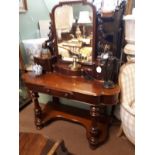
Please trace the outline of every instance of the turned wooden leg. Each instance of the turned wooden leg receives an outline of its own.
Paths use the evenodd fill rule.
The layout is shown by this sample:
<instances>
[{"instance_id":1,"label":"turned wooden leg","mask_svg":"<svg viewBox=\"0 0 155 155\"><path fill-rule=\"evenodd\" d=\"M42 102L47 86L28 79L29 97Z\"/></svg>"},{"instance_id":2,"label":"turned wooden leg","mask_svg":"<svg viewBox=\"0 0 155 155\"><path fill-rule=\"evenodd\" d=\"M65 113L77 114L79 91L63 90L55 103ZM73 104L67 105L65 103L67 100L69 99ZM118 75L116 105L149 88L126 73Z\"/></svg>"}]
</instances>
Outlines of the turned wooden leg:
<instances>
[{"instance_id":1,"label":"turned wooden leg","mask_svg":"<svg viewBox=\"0 0 155 155\"><path fill-rule=\"evenodd\" d=\"M90 129L90 135L89 142L91 147L94 148L96 147L99 142L99 129L98 124L100 113L99 114L100 109L99 106L96 105L92 105L90 109L90 113L92 122Z\"/></svg>"},{"instance_id":2,"label":"turned wooden leg","mask_svg":"<svg viewBox=\"0 0 155 155\"><path fill-rule=\"evenodd\" d=\"M37 92L30 91L32 99L32 101L34 105L35 120L35 124L37 129L41 129L42 127L42 118L41 120L42 116L42 113L41 108L39 104L38 99L39 96Z\"/></svg>"}]
</instances>

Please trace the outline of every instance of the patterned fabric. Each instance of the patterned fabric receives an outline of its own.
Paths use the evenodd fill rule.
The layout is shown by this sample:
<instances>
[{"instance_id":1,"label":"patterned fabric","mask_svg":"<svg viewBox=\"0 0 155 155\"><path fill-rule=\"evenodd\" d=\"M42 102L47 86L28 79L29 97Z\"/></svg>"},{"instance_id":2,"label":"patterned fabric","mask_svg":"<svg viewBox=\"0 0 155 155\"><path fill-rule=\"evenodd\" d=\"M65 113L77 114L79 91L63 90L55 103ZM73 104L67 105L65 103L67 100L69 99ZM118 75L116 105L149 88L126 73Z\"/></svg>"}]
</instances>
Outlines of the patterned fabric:
<instances>
[{"instance_id":1,"label":"patterned fabric","mask_svg":"<svg viewBox=\"0 0 155 155\"><path fill-rule=\"evenodd\" d=\"M130 62L130 63L128 62L121 67L119 77L119 84L121 88L121 103L120 116L121 114L122 127L125 134L132 143L135 144L135 64Z\"/></svg>"},{"instance_id":2,"label":"patterned fabric","mask_svg":"<svg viewBox=\"0 0 155 155\"><path fill-rule=\"evenodd\" d=\"M128 104L129 106L133 105L131 104L134 103L135 97L135 64L133 63L127 63L123 65L120 70L119 79L119 84L121 88L121 103L124 104Z\"/></svg>"},{"instance_id":3,"label":"patterned fabric","mask_svg":"<svg viewBox=\"0 0 155 155\"><path fill-rule=\"evenodd\" d=\"M132 112L132 110L129 106L125 105L121 105L121 115L122 127L125 134L132 143L135 144L135 116Z\"/></svg>"}]
</instances>

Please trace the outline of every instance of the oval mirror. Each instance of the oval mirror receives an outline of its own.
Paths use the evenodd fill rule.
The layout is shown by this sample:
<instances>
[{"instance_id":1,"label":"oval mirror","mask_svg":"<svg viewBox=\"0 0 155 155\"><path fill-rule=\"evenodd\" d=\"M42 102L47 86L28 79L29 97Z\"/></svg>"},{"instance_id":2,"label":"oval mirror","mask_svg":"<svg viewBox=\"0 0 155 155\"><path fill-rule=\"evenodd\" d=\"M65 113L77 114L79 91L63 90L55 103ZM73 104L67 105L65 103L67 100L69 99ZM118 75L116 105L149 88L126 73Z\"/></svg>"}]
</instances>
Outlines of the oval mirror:
<instances>
[{"instance_id":1,"label":"oval mirror","mask_svg":"<svg viewBox=\"0 0 155 155\"><path fill-rule=\"evenodd\" d=\"M52 11L52 15L55 35L57 47L57 54L61 56L60 57L62 61L67 61L72 62L75 58L76 56L77 61L81 63L91 64L93 62L95 54L94 52L95 48L95 18L95 8L91 3L79 1L75 1L73 2L67 2L59 3L59 5L55 6L53 10Z\"/></svg>"}]
</instances>

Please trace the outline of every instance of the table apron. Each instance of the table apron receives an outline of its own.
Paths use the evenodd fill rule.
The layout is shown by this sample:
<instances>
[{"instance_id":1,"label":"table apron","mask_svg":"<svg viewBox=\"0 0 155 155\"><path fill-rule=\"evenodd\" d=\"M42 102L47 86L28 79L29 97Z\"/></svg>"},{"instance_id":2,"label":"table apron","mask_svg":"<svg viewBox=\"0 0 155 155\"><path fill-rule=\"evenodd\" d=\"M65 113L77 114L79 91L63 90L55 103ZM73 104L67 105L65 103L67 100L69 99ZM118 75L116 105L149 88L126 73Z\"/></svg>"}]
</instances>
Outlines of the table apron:
<instances>
[{"instance_id":1,"label":"table apron","mask_svg":"<svg viewBox=\"0 0 155 155\"><path fill-rule=\"evenodd\" d=\"M118 95L117 94L113 95L104 95L96 96L80 93L64 90L58 90L54 88L53 89L51 88L47 88L43 86L35 85L26 83L26 85L28 88L28 89L33 91L36 92L44 93L50 95L57 97L60 97L69 99L76 100L92 104L99 104L101 103L109 105L109 104L111 105L112 104L116 104L118 99Z\"/></svg>"}]
</instances>

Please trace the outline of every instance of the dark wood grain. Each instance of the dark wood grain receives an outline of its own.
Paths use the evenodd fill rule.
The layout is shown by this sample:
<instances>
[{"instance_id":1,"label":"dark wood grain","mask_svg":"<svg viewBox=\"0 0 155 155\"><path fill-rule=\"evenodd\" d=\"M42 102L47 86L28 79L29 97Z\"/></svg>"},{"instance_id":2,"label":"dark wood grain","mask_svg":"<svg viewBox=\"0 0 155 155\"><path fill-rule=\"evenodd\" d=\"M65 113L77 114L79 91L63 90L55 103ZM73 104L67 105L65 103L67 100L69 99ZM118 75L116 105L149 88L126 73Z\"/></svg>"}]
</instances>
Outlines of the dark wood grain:
<instances>
[{"instance_id":1,"label":"dark wood grain","mask_svg":"<svg viewBox=\"0 0 155 155\"><path fill-rule=\"evenodd\" d=\"M93 149L102 144L107 140L109 132L108 129L109 124L108 119L109 118L104 117L104 118L100 116L100 106L98 106L98 111L96 107L96 106L91 107L90 111L78 108L76 108L69 106L61 104L54 104L50 102L47 104L46 104L43 110L43 122L44 126L46 126L53 121L58 120L63 120L70 121L74 123L77 123L85 127L86 131L86 135L92 149ZM91 115L90 113L91 111Z\"/></svg>"},{"instance_id":2,"label":"dark wood grain","mask_svg":"<svg viewBox=\"0 0 155 155\"><path fill-rule=\"evenodd\" d=\"M91 81L87 80L82 77L74 77L67 76L57 73L50 73L44 74L40 76L36 77L33 73L29 72L31 73L25 73L22 77L25 82L25 83L30 84L37 86L44 87L45 91L46 89L47 88L52 90L52 89L64 92L71 92L83 94L93 96L102 96L107 95L111 96L114 95L119 94L120 90L120 88L117 84L114 88L110 89L103 88L102 84L98 81L95 80Z\"/></svg>"},{"instance_id":3,"label":"dark wood grain","mask_svg":"<svg viewBox=\"0 0 155 155\"><path fill-rule=\"evenodd\" d=\"M105 114L102 112L103 106L109 105L113 105L117 103L118 97L120 90L119 86L116 85L113 89L107 89L103 88L102 83L96 80L92 81L87 80L80 76L74 77L64 75L57 73L47 73L36 77L33 73L25 73L22 77L25 83L29 90L31 90L31 95L33 102L35 106L35 124L38 130L42 128L42 127L46 125L52 120L63 119L78 123L82 125L86 128L86 132L87 138L92 149L106 141L108 134L108 126L109 122ZM88 111L72 107L62 105L59 100L59 97L81 101L86 102L91 104L90 112ZM39 105L38 99L38 92L45 93L54 96L53 103L48 103L43 110Z\"/></svg>"},{"instance_id":4,"label":"dark wood grain","mask_svg":"<svg viewBox=\"0 0 155 155\"><path fill-rule=\"evenodd\" d=\"M68 151L63 140L57 140L56 142L50 139L49 138L42 135L41 134L31 133L20 132L19 137L19 154L22 155L71 155L70 151L69 153Z\"/></svg>"},{"instance_id":5,"label":"dark wood grain","mask_svg":"<svg viewBox=\"0 0 155 155\"><path fill-rule=\"evenodd\" d=\"M39 134L29 133L23 133L21 132L19 136L20 137L19 142L19 154L22 155L47 155L47 154L52 147L54 143L55 142Z\"/></svg>"}]
</instances>

